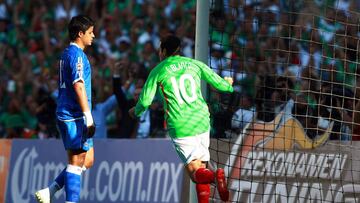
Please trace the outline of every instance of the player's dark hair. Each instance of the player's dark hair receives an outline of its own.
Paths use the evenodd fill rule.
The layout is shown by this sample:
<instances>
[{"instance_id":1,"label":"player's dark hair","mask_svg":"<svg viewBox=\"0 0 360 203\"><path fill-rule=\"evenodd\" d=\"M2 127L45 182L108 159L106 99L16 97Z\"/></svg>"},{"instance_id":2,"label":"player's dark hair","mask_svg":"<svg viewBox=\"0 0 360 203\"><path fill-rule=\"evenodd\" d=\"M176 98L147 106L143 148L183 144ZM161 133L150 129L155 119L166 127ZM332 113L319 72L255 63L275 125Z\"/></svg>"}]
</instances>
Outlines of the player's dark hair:
<instances>
[{"instance_id":1,"label":"player's dark hair","mask_svg":"<svg viewBox=\"0 0 360 203\"><path fill-rule=\"evenodd\" d=\"M181 41L177 36L170 34L171 35L167 35L161 42L161 44L160 46L161 50L166 50L166 57L173 55L178 54L179 51L180 53L180 47Z\"/></svg>"},{"instance_id":2,"label":"player's dark hair","mask_svg":"<svg viewBox=\"0 0 360 203\"><path fill-rule=\"evenodd\" d=\"M95 23L90 17L82 15L79 15L72 18L68 26L68 29L70 41L75 41L78 36L79 32L81 32L85 33L90 27L95 25Z\"/></svg>"}]
</instances>

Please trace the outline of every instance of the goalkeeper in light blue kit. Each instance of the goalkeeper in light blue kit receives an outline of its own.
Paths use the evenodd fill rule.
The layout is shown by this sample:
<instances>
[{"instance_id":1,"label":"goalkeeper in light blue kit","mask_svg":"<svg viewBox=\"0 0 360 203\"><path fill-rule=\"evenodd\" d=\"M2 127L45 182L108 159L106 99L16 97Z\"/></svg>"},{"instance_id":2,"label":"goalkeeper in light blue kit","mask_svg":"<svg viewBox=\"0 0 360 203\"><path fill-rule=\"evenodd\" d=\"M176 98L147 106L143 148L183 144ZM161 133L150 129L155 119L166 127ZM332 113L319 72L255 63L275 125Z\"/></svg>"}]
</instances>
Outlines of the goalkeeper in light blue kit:
<instances>
[{"instance_id":1,"label":"goalkeeper in light blue kit","mask_svg":"<svg viewBox=\"0 0 360 203\"><path fill-rule=\"evenodd\" d=\"M161 41L159 52L161 63L156 66L150 73L137 103L135 107L129 110L130 115L139 117L151 104L157 90L159 91L163 98L164 102L165 119L167 124L167 129L175 147L177 153L184 163L189 176L196 185L197 196L199 203L208 203L210 194L210 183L216 183L220 198L224 201L228 201L229 195L225 178L224 170L219 168L214 172L207 168L207 163L210 159L209 146L210 114L206 103L201 94L201 80L203 79L215 88L224 92L233 92L232 78L228 77L222 78L202 62L190 58L179 56L180 48L180 39L174 35L170 35Z\"/></svg>"},{"instance_id":2,"label":"goalkeeper in light blue kit","mask_svg":"<svg viewBox=\"0 0 360 203\"><path fill-rule=\"evenodd\" d=\"M57 101L57 109L56 111L58 128L62 137L63 143L68 155L68 164L62 172L58 176L47 188L40 190L35 193L35 197L39 203L49 203L54 194L63 187L65 188L66 198L66 203L75 202L80 202L81 173L86 169L93 165L94 154L92 137L95 131L95 127L91 113L91 69L89 61L83 50L87 47L91 45L95 36L93 32L94 26L94 21L86 16L80 15L72 18L68 26L69 35L71 43L63 52L59 64L59 93Z\"/></svg>"}]
</instances>

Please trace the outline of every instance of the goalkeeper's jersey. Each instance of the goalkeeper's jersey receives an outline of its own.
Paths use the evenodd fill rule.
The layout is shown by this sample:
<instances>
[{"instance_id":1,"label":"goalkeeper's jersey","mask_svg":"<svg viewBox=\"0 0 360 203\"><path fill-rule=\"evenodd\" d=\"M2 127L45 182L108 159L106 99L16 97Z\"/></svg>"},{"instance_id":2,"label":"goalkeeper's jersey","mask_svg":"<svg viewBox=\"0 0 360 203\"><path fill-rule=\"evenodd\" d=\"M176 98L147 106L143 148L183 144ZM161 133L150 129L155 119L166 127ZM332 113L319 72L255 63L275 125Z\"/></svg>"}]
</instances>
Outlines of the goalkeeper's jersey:
<instances>
[{"instance_id":1,"label":"goalkeeper's jersey","mask_svg":"<svg viewBox=\"0 0 360 203\"><path fill-rule=\"evenodd\" d=\"M135 110L135 114L139 116L150 106L157 90L158 89L164 101L165 121L166 121L169 134L172 138L177 138L196 135L208 131L210 128L210 116L207 104L203 98L201 92L201 80L203 79L215 88L221 91L232 92L233 90L232 86L225 80L218 75L206 65L199 61L190 58L179 56L172 56L167 58L155 67L150 73L137 103Z\"/></svg>"},{"instance_id":2,"label":"goalkeeper's jersey","mask_svg":"<svg viewBox=\"0 0 360 203\"><path fill-rule=\"evenodd\" d=\"M80 81L84 82L85 89L88 101L89 108L91 109L91 67L87 57L81 48L75 43L71 43L63 52L59 64L59 92L57 100L57 107L56 114L58 119L63 120L71 120L83 117L83 113L81 108L77 100L77 96L73 86L76 82Z\"/></svg>"}]
</instances>

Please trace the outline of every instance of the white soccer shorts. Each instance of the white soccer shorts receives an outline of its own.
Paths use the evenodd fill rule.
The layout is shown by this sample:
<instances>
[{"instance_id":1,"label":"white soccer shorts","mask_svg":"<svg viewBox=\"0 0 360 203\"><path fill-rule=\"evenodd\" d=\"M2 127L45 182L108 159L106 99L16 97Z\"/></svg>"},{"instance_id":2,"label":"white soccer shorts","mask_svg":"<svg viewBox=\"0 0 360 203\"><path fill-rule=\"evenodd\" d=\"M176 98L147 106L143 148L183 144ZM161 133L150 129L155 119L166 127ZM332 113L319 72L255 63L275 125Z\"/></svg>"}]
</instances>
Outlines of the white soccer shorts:
<instances>
[{"instance_id":1,"label":"white soccer shorts","mask_svg":"<svg viewBox=\"0 0 360 203\"><path fill-rule=\"evenodd\" d=\"M207 131L207 132L193 136L191 136L180 138L174 138L172 139L176 151L183 163L187 165L188 164L192 161L196 159L198 159L204 162L208 162L210 159L209 146L210 142L210 138L209 131Z\"/></svg>"}]
</instances>

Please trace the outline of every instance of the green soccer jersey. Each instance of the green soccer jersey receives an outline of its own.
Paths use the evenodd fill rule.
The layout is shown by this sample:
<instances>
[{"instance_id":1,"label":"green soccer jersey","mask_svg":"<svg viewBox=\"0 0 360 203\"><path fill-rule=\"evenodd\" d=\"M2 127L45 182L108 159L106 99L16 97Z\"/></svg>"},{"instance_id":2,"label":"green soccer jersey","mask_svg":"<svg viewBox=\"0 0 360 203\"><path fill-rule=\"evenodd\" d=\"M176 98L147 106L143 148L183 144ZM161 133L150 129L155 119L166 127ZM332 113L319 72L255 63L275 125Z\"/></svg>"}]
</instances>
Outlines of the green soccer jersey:
<instances>
[{"instance_id":1,"label":"green soccer jersey","mask_svg":"<svg viewBox=\"0 0 360 203\"><path fill-rule=\"evenodd\" d=\"M165 119L167 123L167 127L169 134L172 138L179 138L189 136L193 136L197 134L204 133L210 129L210 115L207 105L202 96L201 91L201 80L203 79L215 88L221 91L232 92L233 88L229 83L218 75L202 62L190 58L179 56L172 56L165 59L152 70L144 86L136 106L135 111L136 116L140 116L151 104L155 94L158 88L164 102Z\"/></svg>"}]
</instances>

